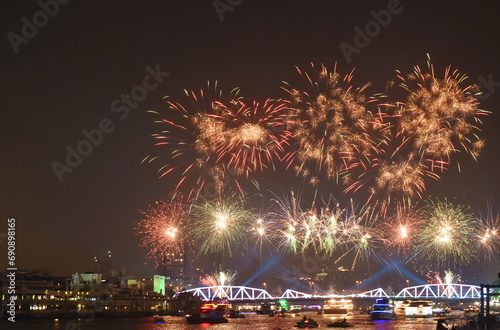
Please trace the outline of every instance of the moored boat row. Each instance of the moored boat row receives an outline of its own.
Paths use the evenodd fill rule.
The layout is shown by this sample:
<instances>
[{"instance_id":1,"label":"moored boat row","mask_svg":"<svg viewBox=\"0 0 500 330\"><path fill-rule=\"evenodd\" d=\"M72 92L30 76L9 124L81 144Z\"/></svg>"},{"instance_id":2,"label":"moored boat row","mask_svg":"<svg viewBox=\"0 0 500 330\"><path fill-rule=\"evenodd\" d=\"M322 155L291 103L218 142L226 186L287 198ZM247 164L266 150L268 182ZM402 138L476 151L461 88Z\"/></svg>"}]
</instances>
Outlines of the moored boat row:
<instances>
[{"instance_id":1,"label":"moored boat row","mask_svg":"<svg viewBox=\"0 0 500 330\"><path fill-rule=\"evenodd\" d=\"M389 320L402 317L442 317L446 315L447 319L451 319L451 315L456 316L447 308L434 308L434 302L430 300L416 300L394 301L388 298L378 298L371 307L370 314L371 319L376 320ZM190 315L186 315L187 322L191 324L212 323L227 323L229 318L241 318L245 317L242 312L231 308L231 304L211 303L205 303L198 312ZM356 325L346 321L348 316L352 314L352 301L342 301L343 305L339 304L339 301L333 302L329 301L330 305L325 304L323 311L324 314L331 314L344 315L343 319L337 319L336 321L326 324L327 327L352 327ZM296 323L296 326L300 328L312 328L319 327L319 323L309 317L305 317ZM286 309L274 313L270 313L269 316L294 317L300 315L297 313L291 313L292 309ZM154 321L158 323L164 322L161 317L155 316ZM361 308L359 314L363 314Z\"/></svg>"}]
</instances>

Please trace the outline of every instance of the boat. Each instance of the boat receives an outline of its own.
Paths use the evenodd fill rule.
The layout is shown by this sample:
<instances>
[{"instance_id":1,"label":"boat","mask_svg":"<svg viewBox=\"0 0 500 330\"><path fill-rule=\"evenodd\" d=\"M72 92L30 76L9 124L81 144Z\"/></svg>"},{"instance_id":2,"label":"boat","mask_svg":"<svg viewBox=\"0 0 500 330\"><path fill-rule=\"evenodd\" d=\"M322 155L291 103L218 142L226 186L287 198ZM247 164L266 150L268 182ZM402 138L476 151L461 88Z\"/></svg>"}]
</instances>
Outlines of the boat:
<instances>
[{"instance_id":1,"label":"boat","mask_svg":"<svg viewBox=\"0 0 500 330\"><path fill-rule=\"evenodd\" d=\"M318 323L314 320L305 316L304 317L304 318L296 323L296 327L301 328L315 328L319 327Z\"/></svg>"},{"instance_id":2,"label":"boat","mask_svg":"<svg viewBox=\"0 0 500 330\"><path fill-rule=\"evenodd\" d=\"M191 315L186 315L186 319L189 324L198 324L207 323L211 324L220 323L227 323L228 319L225 316L226 309L227 305L205 304L200 309L200 311Z\"/></svg>"},{"instance_id":3,"label":"boat","mask_svg":"<svg viewBox=\"0 0 500 330\"><path fill-rule=\"evenodd\" d=\"M387 320L394 319L395 317L395 313L394 306L390 301L389 299L385 298L377 298L371 309L370 314L371 319L376 320Z\"/></svg>"},{"instance_id":4,"label":"boat","mask_svg":"<svg viewBox=\"0 0 500 330\"><path fill-rule=\"evenodd\" d=\"M226 315L227 318L245 318L245 315L239 311L237 310L231 310L227 312Z\"/></svg>"},{"instance_id":5,"label":"boat","mask_svg":"<svg viewBox=\"0 0 500 330\"><path fill-rule=\"evenodd\" d=\"M422 317L433 316L433 307L434 303L432 301L424 300L407 300L396 306L395 311L396 316L407 317Z\"/></svg>"},{"instance_id":6,"label":"boat","mask_svg":"<svg viewBox=\"0 0 500 330\"><path fill-rule=\"evenodd\" d=\"M165 321L161 316L157 315L153 315L153 322L156 323L165 323Z\"/></svg>"},{"instance_id":7,"label":"boat","mask_svg":"<svg viewBox=\"0 0 500 330\"><path fill-rule=\"evenodd\" d=\"M274 316L275 311L276 310L272 309L272 305L268 303L261 303L260 307L256 312L256 314Z\"/></svg>"},{"instance_id":8,"label":"boat","mask_svg":"<svg viewBox=\"0 0 500 330\"><path fill-rule=\"evenodd\" d=\"M354 324L347 322L348 321L344 318L343 320L338 321L327 324L327 327L334 327L343 328L354 327Z\"/></svg>"},{"instance_id":9,"label":"boat","mask_svg":"<svg viewBox=\"0 0 500 330\"><path fill-rule=\"evenodd\" d=\"M326 301L323 307L323 314L339 314L352 315L353 305L352 300L348 299L341 299L339 300L333 299Z\"/></svg>"}]
</instances>

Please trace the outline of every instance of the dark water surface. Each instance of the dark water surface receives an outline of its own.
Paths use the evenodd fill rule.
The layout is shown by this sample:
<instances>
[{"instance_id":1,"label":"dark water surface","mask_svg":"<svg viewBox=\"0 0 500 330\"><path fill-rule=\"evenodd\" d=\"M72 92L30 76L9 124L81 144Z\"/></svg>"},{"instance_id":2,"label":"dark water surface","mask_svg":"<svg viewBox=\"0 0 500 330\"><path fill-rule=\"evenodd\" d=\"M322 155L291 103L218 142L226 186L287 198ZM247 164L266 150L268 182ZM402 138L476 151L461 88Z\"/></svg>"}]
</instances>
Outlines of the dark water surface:
<instances>
[{"instance_id":1,"label":"dark water surface","mask_svg":"<svg viewBox=\"0 0 500 330\"><path fill-rule=\"evenodd\" d=\"M7 322L0 322L0 329L35 329L44 330L48 329L61 330L91 329L104 330L148 330L177 329L181 330L194 329L226 330L233 329L272 330L298 329L295 325L297 321L301 319L301 316L283 318L277 317L271 317L264 315L246 314L246 318L236 319L229 319L228 323L211 325L207 324L195 325L188 325L184 317L177 317L165 316L165 324L154 324L152 317L130 318L82 319L78 320L19 320L15 323ZM368 315L356 315L348 317L348 321L356 326L349 329L387 329L410 330L435 330L437 322L435 318L424 318L402 319L387 321L372 321ZM334 321L339 320L339 318L325 315L307 314L301 315L308 315L317 321L320 325L320 329L339 329L337 328L328 328L327 324Z\"/></svg>"}]
</instances>

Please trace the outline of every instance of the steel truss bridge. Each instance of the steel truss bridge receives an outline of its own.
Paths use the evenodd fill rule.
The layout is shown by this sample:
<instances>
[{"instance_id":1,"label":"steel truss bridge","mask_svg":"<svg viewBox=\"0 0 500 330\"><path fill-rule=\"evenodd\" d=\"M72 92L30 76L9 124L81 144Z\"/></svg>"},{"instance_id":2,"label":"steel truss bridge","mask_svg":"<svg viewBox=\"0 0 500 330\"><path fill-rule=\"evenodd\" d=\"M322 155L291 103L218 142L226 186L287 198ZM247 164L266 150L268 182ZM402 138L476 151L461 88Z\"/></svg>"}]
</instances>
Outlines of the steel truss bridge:
<instances>
[{"instance_id":1,"label":"steel truss bridge","mask_svg":"<svg viewBox=\"0 0 500 330\"><path fill-rule=\"evenodd\" d=\"M183 291L178 293L191 293L195 296L199 297L203 300L207 300L222 299L232 301L253 301L261 301L283 299L321 299L344 298L385 298L406 299L415 298L419 299L423 298L428 299L480 299L481 293L481 286L462 284L426 284L417 286L407 287L403 289L396 295L388 295L384 290L380 288L360 293L356 293L344 295L332 294L333 295L310 294L288 289L278 296L274 296L263 289L241 286L219 286L201 287Z\"/></svg>"}]
</instances>

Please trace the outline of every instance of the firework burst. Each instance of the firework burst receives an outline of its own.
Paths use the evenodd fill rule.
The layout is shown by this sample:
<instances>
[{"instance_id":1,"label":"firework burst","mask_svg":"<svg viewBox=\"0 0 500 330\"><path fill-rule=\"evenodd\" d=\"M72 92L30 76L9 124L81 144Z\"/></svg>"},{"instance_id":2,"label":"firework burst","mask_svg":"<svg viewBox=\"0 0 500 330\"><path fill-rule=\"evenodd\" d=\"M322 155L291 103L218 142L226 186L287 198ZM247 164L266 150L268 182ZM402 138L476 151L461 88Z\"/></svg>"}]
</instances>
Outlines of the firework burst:
<instances>
[{"instance_id":1,"label":"firework burst","mask_svg":"<svg viewBox=\"0 0 500 330\"><path fill-rule=\"evenodd\" d=\"M447 67L442 78L436 77L434 68L429 59L427 63L429 72L425 72L417 65L412 74L398 76L401 81L399 86L407 92L406 100L397 110L394 115L398 120L399 134L412 137L411 146L424 155L429 168L433 171L437 170L442 171L450 161L450 156L460 150L469 154L476 160L485 142L476 135L479 129L476 125L481 123L480 116L488 113L478 108L477 91L475 85L462 86L467 77L456 70Z\"/></svg>"},{"instance_id":2,"label":"firework burst","mask_svg":"<svg viewBox=\"0 0 500 330\"><path fill-rule=\"evenodd\" d=\"M475 257L474 242L474 234L478 228L478 221L466 206L454 205L450 202L446 200L444 201L429 201L423 209L423 217L425 220L422 225L417 240L415 250L415 255L419 261L427 266L445 267L451 269L468 263Z\"/></svg>"},{"instance_id":3,"label":"firework burst","mask_svg":"<svg viewBox=\"0 0 500 330\"><path fill-rule=\"evenodd\" d=\"M476 234L476 244L479 254L482 254L485 262L495 260L500 252L500 214L498 213L494 214L493 210L490 208L488 208L488 213L484 217L480 215L480 222L479 229Z\"/></svg>"},{"instance_id":4,"label":"firework burst","mask_svg":"<svg viewBox=\"0 0 500 330\"><path fill-rule=\"evenodd\" d=\"M217 103L221 110L221 115L217 118L222 123L224 131L220 134L215 146L217 150L218 160L223 163L231 170L238 175L243 175L247 178L251 172L261 172L268 168L275 169L275 163L280 161L290 138L291 133L286 129L284 120L288 102L268 99L262 103L255 102L248 104L241 100L227 104Z\"/></svg>"},{"instance_id":5,"label":"firework burst","mask_svg":"<svg viewBox=\"0 0 500 330\"><path fill-rule=\"evenodd\" d=\"M233 250L246 246L246 242L247 234L251 227L252 214L247 208L247 204L244 197L232 192L224 195L223 198L219 198L208 200L199 200L192 205L190 218L192 222L191 233L194 239L200 243L200 254L217 253L226 254L231 256Z\"/></svg>"},{"instance_id":6,"label":"firework burst","mask_svg":"<svg viewBox=\"0 0 500 330\"><path fill-rule=\"evenodd\" d=\"M255 248L259 247L259 257L262 258L262 251L264 245L271 247L273 243L272 240L272 236L274 229L270 220L269 220L267 215L262 215L253 218L255 219L250 231L250 237L254 244Z\"/></svg>"},{"instance_id":7,"label":"firework burst","mask_svg":"<svg viewBox=\"0 0 500 330\"><path fill-rule=\"evenodd\" d=\"M284 89L292 100L287 123L297 142L297 148L287 156L286 161L294 166L296 173L305 176L312 176L311 182L316 182L321 174L329 179L337 179L339 175L346 172L352 163L357 161L360 155L372 153L373 142L370 137L370 132L375 128L380 128L378 117L367 110L367 106L376 100L367 98L362 94L369 84L356 88L352 87L353 72L343 77L337 72L336 65L331 73L323 64L319 71L311 75L297 68L307 85L307 89L303 91L287 85Z\"/></svg>"},{"instance_id":8,"label":"firework burst","mask_svg":"<svg viewBox=\"0 0 500 330\"><path fill-rule=\"evenodd\" d=\"M407 208L404 204L400 204L397 208L394 216L380 223L378 226L384 232L386 241L386 248L389 254L389 255L394 254L402 256L409 256L413 251L418 232L423 220L421 210L417 208Z\"/></svg>"},{"instance_id":9,"label":"firework burst","mask_svg":"<svg viewBox=\"0 0 500 330\"><path fill-rule=\"evenodd\" d=\"M186 226L189 214L187 205L178 201L168 202L162 201L158 201L153 205L151 205L147 211L140 211L144 218L136 223L135 234L141 237L141 241L140 246L148 250L147 257L155 259L158 264L166 257L170 256L174 257L182 252L183 244L186 237Z\"/></svg>"},{"instance_id":10,"label":"firework burst","mask_svg":"<svg viewBox=\"0 0 500 330\"><path fill-rule=\"evenodd\" d=\"M157 156L148 156L142 161L149 163L161 161L162 165L158 171L160 178L170 174L179 178L175 187L176 193L184 186L189 187L186 193L187 197L196 196L209 184L214 187L208 187L219 193L223 186L229 179L225 164L217 161L216 142L220 139L221 129L221 123L219 119L221 111L220 106L221 102L237 102L239 89L233 89L227 97L223 97L222 92L218 91L217 84L212 88L209 83L208 91L200 90L200 92L184 91L190 102L190 107L186 107L179 103L167 101L169 113L165 116L157 111L148 111L160 117L155 123L161 125L161 131L152 135L155 141L155 145L159 151Z\"/></svg>"}]
</instances>

